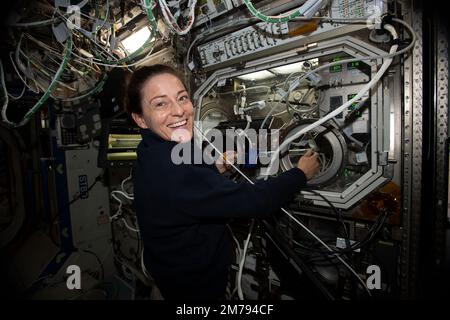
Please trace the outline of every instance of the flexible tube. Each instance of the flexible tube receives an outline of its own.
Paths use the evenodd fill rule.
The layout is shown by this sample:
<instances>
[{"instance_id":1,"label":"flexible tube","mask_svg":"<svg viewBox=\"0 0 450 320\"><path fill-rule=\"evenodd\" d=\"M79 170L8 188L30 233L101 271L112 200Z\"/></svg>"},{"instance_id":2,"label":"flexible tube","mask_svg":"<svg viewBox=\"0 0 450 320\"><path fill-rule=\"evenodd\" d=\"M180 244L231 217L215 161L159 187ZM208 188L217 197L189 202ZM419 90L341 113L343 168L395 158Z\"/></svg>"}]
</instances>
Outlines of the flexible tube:
<instances>
[{"instance_id":1,"label":"flexible tube","mask_svg":"<svg viewBox=\"0 0 450 320\"><path fill-rule=\"evenodd\" d=\"M345 110L350 106L356 101L360 100L369 90L375 86L384 74L389 67L392 61L392 57L388 57L383 63L379 70L369 83L368 83L358 92L356 96L349 100L341 106L315 122L307 126L294 135L283 142L273 153L267 172L271 173L275 164L276 160L280 153L280 151L286 148L294 141L299 137L312 130L318 126L324 123L333 118ZM394 39L394 40L398 39L398 35L394 28L390 25L385 25L385 29L390 32ZM390 50L389 55L393 55L397 51L398 45L394 44ZM267 179L268 175L264 178Z\"/></svg>"},{"instance_id":2,"label":"flexible tube","mask_svg":"<svg viewBox=\"0 0 450 320\"><path fill-rule=\"evenodd\" d=\"M285 209L281 207L281 210L291 218L295 222L302 228L306 231L315 239L320 243L329 251L355 276L365 289L370 297L371 294L365 283L351 266L337 254L324 242L316 235L309 229L299 221L291 214ZM222 157L224 156L222 152L207 138L198 126L194 123L194 127L213 149ZM233 163L229 159L225 157L224 159L247 181L254 186L254 182L245 174ZM247 248L244 247L242 254L245 258ZM247 238L248 239L250 238L252 229L251 229ZM240 283L242 275L241 271L241 277L237 279Z\"/></svg>"},{"instance_id":3,"label":"flexible tube","mask_svg":"<svg viewBox=\"0 0 450 320\"><path fill-rule=\"evenodd\" d=\"M7 110L7 106L2 108L2 113L1 111L3 121L11 125L16 127L21 126L27 123L31 118L40 108L50 96L54 89L65 68L71 53L72 47L72 39L73 38L69 37L66 43L64 56L63 60L56 73L52 81L44 93L37 102L25 115L22 121L18 123L15 123L8 120L6 112Z\"/></svg>"}]
</instances>

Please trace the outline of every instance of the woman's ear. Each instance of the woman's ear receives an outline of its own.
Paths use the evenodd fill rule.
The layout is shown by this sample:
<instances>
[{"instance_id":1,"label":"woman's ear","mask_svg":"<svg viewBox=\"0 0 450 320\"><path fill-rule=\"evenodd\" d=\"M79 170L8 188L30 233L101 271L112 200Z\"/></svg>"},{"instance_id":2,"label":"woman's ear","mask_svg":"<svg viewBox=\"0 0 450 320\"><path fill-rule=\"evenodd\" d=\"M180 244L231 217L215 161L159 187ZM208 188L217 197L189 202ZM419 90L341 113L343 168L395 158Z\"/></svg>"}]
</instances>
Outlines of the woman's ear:
<instances>
[{"instance_id":1,"label":"woman's ear","mask_svg":"<svg viewBox=\"0 0 450 320\"><path fill-rule=\"evenodd\" d=\"M143 129L148 129L148 127L144 120L142 116L136 113L131 113L131 115L133 119L138 126Z\"/></svg>"}]
</instances>

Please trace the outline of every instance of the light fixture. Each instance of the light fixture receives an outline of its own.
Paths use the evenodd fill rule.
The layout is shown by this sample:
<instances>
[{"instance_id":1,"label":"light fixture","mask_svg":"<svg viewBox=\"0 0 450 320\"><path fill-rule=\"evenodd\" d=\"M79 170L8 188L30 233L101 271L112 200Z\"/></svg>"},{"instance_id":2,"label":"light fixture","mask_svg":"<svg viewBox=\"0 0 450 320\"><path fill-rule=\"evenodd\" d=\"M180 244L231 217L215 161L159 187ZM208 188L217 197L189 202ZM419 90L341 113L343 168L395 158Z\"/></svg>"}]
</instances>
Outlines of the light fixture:
<instances>
[{"instance_id":1,"label":"light fixture","mask_svg":"<svg viewBox=\"0 0 450 320\"><path fill-rule=\"evenodd\" d=\"M132 34L121 41L121 43L127 52L128 54L132 54L140 48L141 48L143 44L147 41L151 34L150 28L147 26L145 26Z\"/></svg>"},{"instance_id":2,"label":"light fixture","mask_svg":"<svg viewBox=\"0 0 450 320\"><path fill-rule=\"evenodd\" d=\"M252 81L268 79L276 76L272 73L266 70L262 70L264 71L260 71L247 74L236 77L242 80Z\"/></svg>"},{"instance_id":3,"label":"light fixture","mask_svg":"<svg viewBox=\"0 0 450 320\"><path fill-rule=\"evenodd\" d=\"M310 70L310 69L315 67L318 63L318 59L312 59L306 61L294 63L282 66L276 67L269 70L273 72L273 73L281 75L285 75L290 74L297 72L304 72Z\"/></svg>"},{"instance_id":4,"label":"light fixture","mask_svg":"<svg viewBox=\"0 0 450 320\"><path fill-rule=\"evenodd\" d=\"M292 64L286 65L270 69L274 72L274 73L283 75L288 74L289 74L301 71L302 69L301 63L294 63Z\"/></svg>"}]
</instances>

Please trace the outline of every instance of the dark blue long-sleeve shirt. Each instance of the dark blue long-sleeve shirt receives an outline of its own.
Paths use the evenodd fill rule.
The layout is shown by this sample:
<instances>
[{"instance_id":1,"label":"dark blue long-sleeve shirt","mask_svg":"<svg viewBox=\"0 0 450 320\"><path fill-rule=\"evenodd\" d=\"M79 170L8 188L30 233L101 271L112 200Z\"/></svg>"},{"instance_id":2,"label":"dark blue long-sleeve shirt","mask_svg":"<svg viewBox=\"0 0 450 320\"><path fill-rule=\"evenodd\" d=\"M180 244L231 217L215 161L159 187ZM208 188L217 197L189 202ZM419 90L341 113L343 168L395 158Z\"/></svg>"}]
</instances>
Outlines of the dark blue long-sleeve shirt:
<instances>
[{"instance_id":1,"label":"dark blue long-sleeve shirt","mask_svg":"<svg viewBox=\"0 0 450 320\"><path fill-rule=\"evenodd\" d=\"M174 164L171 159L171 152L176 143L164 140L148 130L142 130L142 140L137 149L137 166L133 176L135 205L139 226L144 244L144 262L148 270L166 299L219 299L224 296L230 259L230 246L226 225L228 218L267 218L276 211L306 184L305 174L299 169L295 168L281 174L277 177L258 182L254 185L247 183L236 183L221 175L214 165Z\"/></svg>"}]
</instances>

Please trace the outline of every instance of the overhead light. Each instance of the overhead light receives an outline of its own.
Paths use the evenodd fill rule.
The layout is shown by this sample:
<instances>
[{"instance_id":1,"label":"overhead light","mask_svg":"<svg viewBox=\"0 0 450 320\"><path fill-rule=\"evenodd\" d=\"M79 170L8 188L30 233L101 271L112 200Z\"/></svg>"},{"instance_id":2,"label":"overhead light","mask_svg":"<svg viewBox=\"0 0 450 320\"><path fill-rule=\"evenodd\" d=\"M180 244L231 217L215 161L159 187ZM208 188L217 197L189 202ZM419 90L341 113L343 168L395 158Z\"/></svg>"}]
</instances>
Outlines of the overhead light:
<instances>
[{"instance_id":1,"label":"overhead light","mask_svg":"<svg viewBox=\"0 0 450 320\"><path fill-rule=\"evenodd\" d=\"M282 75L291 74L297 72L304 72L309 70L314 67L318 65L318 59L311 59L311 60L300 62L290 64L270 69L270 71L274 72L274 73Z\"/></svg>"},{"instance_id":2,"label":"overhead light","mask_svg":"<svg viewBox=\"0 0 450 320\"><path fill-rule=\"evenodd\" d=\"M292 73L301 71L302 69L301 63L295 63L287 65L286 65L270 69L272 71L277 74L290 74Z\"/></svg>"},{"instance_id":3,"label":"overhead light","mask_svg":"<svg viewBox=\"0 0 450 320\"><path fill-rule=\"evenodd\" d=\"M243 75L236 77L242 80L254 81L258 80L262 80L272 78L276 76L272 73L266 70L262 70L264 71L260 71L248 74Z\"/></svg>"},{"instance_id":4,"label":"overhead light","mask_svg":"<svg viewBox=\"0 0 450 320\"><path fill-rule=\"evenodd\" d=\"M128 53L128 54L132 54L140 48L141 48L144 43L148 40L151 34L150 28L147 26L145 26L132 34L121 41L121 43L125 49Z\"/></svg>"}]
</instances>

